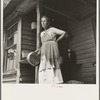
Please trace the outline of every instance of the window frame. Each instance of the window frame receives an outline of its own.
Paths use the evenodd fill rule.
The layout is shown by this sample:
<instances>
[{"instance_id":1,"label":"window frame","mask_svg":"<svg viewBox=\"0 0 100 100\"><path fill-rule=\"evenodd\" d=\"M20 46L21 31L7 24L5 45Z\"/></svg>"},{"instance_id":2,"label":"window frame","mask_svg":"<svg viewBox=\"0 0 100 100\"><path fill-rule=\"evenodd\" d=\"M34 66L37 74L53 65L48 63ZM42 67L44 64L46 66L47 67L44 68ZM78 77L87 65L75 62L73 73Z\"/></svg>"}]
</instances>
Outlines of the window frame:
<instances>
[{"instance_id":1,"label":"window frame","mask_svg":"<svg viewBox=\"0 0 100 100\"><path fill-rule=\"evenodd\" d=\"M15 30L12 34L11 32L11 38L12 36L14 40L14 38L14 34L18 34L18 21L16 22L6 29L5 32L4 39L5 37L4 46L4 63L3 67L4 65L3 72L5 73L11 71L9 72L14 71L16 71L16 66L14 66L11 70L7 70L7 65L8 53L7 53L9 49L13 48L16 44L16 55L17 53L17 47L18 43L14 44L14 42L13 40L13 44L9 46L7 44L8 40L8 36L7 31L11 29L12 28L17 24L16 28L17 26L16 30L16 32ZM17 59L17 56L16 57Z\"/></svg>"}]
</instances>

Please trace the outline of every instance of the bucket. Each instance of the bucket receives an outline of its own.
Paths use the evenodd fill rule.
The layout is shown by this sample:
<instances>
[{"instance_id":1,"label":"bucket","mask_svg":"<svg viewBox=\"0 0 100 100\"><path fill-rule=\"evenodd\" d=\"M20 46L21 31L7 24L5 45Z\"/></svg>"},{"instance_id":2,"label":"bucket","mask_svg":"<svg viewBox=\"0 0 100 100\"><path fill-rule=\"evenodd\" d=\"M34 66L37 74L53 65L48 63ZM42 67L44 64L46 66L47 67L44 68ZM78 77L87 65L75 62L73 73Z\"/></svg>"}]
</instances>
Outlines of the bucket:
<instances>
[{"instance_id":1,"label":"bucket","mask_svg":"<svg viewBox=\"0 0 100 100\"><path fill-rule=\"evenodd\" d=\"M30 53L29 53L27 57L27 59L28 63L32 65L33 67L37 67L35 66L39 65L40 61L40 55L36 52L35 51Z\"/></svg>"}]
</instances>

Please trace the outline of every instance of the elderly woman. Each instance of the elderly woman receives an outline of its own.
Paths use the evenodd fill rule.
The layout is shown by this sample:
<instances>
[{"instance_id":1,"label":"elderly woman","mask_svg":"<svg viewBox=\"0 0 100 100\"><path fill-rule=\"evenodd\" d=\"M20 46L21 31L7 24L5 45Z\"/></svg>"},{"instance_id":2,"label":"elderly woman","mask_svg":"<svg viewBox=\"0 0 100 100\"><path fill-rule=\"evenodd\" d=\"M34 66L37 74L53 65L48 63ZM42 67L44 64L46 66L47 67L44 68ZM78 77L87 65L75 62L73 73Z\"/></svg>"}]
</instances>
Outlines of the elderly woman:
<instances>
[{"instance_id":1,"label":"elderly woman","mask_svg":"<svg viewBox=\"0 0 100 100\"><path fill-rule=\"evenodd\" d=\"M63 83L63 80L61 71L60 66L60 62L59 58L60 58L59 54L58 45L58 41L60 41L65 35L68 36L65 31L50 26L50 21L48 17L47 16L43 16L41 19L41 24L44 30L45 31L42 31L40 35L42 44L41 51L41 56L39 68L39 83L42 84L42 83L45 84L52 84ZM58 34L59 36L59 37L57 40L56 37Z\"/></svg>"}]
</instances>

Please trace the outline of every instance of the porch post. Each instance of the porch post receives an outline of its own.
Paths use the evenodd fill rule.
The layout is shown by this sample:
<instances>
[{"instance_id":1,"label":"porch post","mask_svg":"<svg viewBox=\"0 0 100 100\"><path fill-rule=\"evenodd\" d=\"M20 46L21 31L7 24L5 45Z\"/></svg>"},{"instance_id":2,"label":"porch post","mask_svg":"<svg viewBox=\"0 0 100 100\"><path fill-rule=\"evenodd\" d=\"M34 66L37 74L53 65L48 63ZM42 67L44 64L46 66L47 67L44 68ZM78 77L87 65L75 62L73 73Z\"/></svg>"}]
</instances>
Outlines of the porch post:
<instances>
[{"instance_id":1,"label":"porch post","mask_svg":"<svg viewBox=\"0 0 100 100\"><path fill-rule=\"evenodd\" d=\"M41 5L42 7L41 2L40 0L37 0L37 4L36 8L37 12L37 34L36 41L37 45L36 48L38 49L40 46L40 39L41 25L41 17L42 9ZM38 83L38 68L39 70L38 65L35 69L35 83Z\"/></svg>"},{"instance_id":2,"label":"porch post","mask_svg":"<svg viewBox=\"0 0 100 100\"><path fill-rule=\"evenodd\" d=\"M7 66L6 62L7 58L6 60L7 54L7 52L5 50L7 46L7 36L6 29L3 29L5 30L1 33L3 33L2 36L3 38L1 39L5 39L1 41L3 42L2 45L2 50L3 48L2 52L4 53L0 53L4 55L1 56L3 60L2 61L3 66L2 64L3 68L3 72L6 71Z\"/></svg>"}]
</instances>

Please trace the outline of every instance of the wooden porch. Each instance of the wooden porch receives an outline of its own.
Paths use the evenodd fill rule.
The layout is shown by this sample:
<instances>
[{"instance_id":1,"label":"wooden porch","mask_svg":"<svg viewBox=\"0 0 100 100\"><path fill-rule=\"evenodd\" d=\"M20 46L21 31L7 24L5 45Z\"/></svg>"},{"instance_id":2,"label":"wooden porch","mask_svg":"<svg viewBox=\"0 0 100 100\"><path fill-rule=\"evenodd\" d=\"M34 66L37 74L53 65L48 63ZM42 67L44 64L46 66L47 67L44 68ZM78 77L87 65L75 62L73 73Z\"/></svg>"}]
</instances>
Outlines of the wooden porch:
<instances>
[{"instance_id":1,"label":"wooden porch","mask_svg":"<svg viewBox=\"0 0 100 100\"><path fill-rule=\"evenodd\" d=\"M62 29L68 32L68 33L70 37L67 40L66 38L62 41L59 43L59 47L60 53L63 59L63 64L61 65L64 81L66 83L71 80L74 80L81 81L87 84L92 84L96 83L96 67L92 65L96 62L96 0L67 0L62 0L64 1L58 0L27 0L21 0L21 3L20 1L12 0L9 4L4 10L4 23L5 37L7 38L6 36L7 32L6 32L8 28L15 24L14 23L18 22L18 38L19 42L17 44L18 48L17 49L17 60L15 69L11 71L7 71L6 68L6 64L4 64L4 76L3 74L4 79L4 83L9 83L7 82L14 83L38 83L37 75L38 71L38 67L35 68L31 66L31 65L27 63L26 58L28 54L29 53L35 50L40 47L40 34L41 30L40 19L42 15L46 15L50 17L52 19L54 19L52 26ZM36 21L37 25L37 29L33 30L31 28L31 23ZM69 54L68 49L72 50L71 51L71 53L70 60L68 55ZM8 56L5 56L5 60L6 58ZM5 48L6 50L6 45Z\"/></svg>"}]
</instances>

